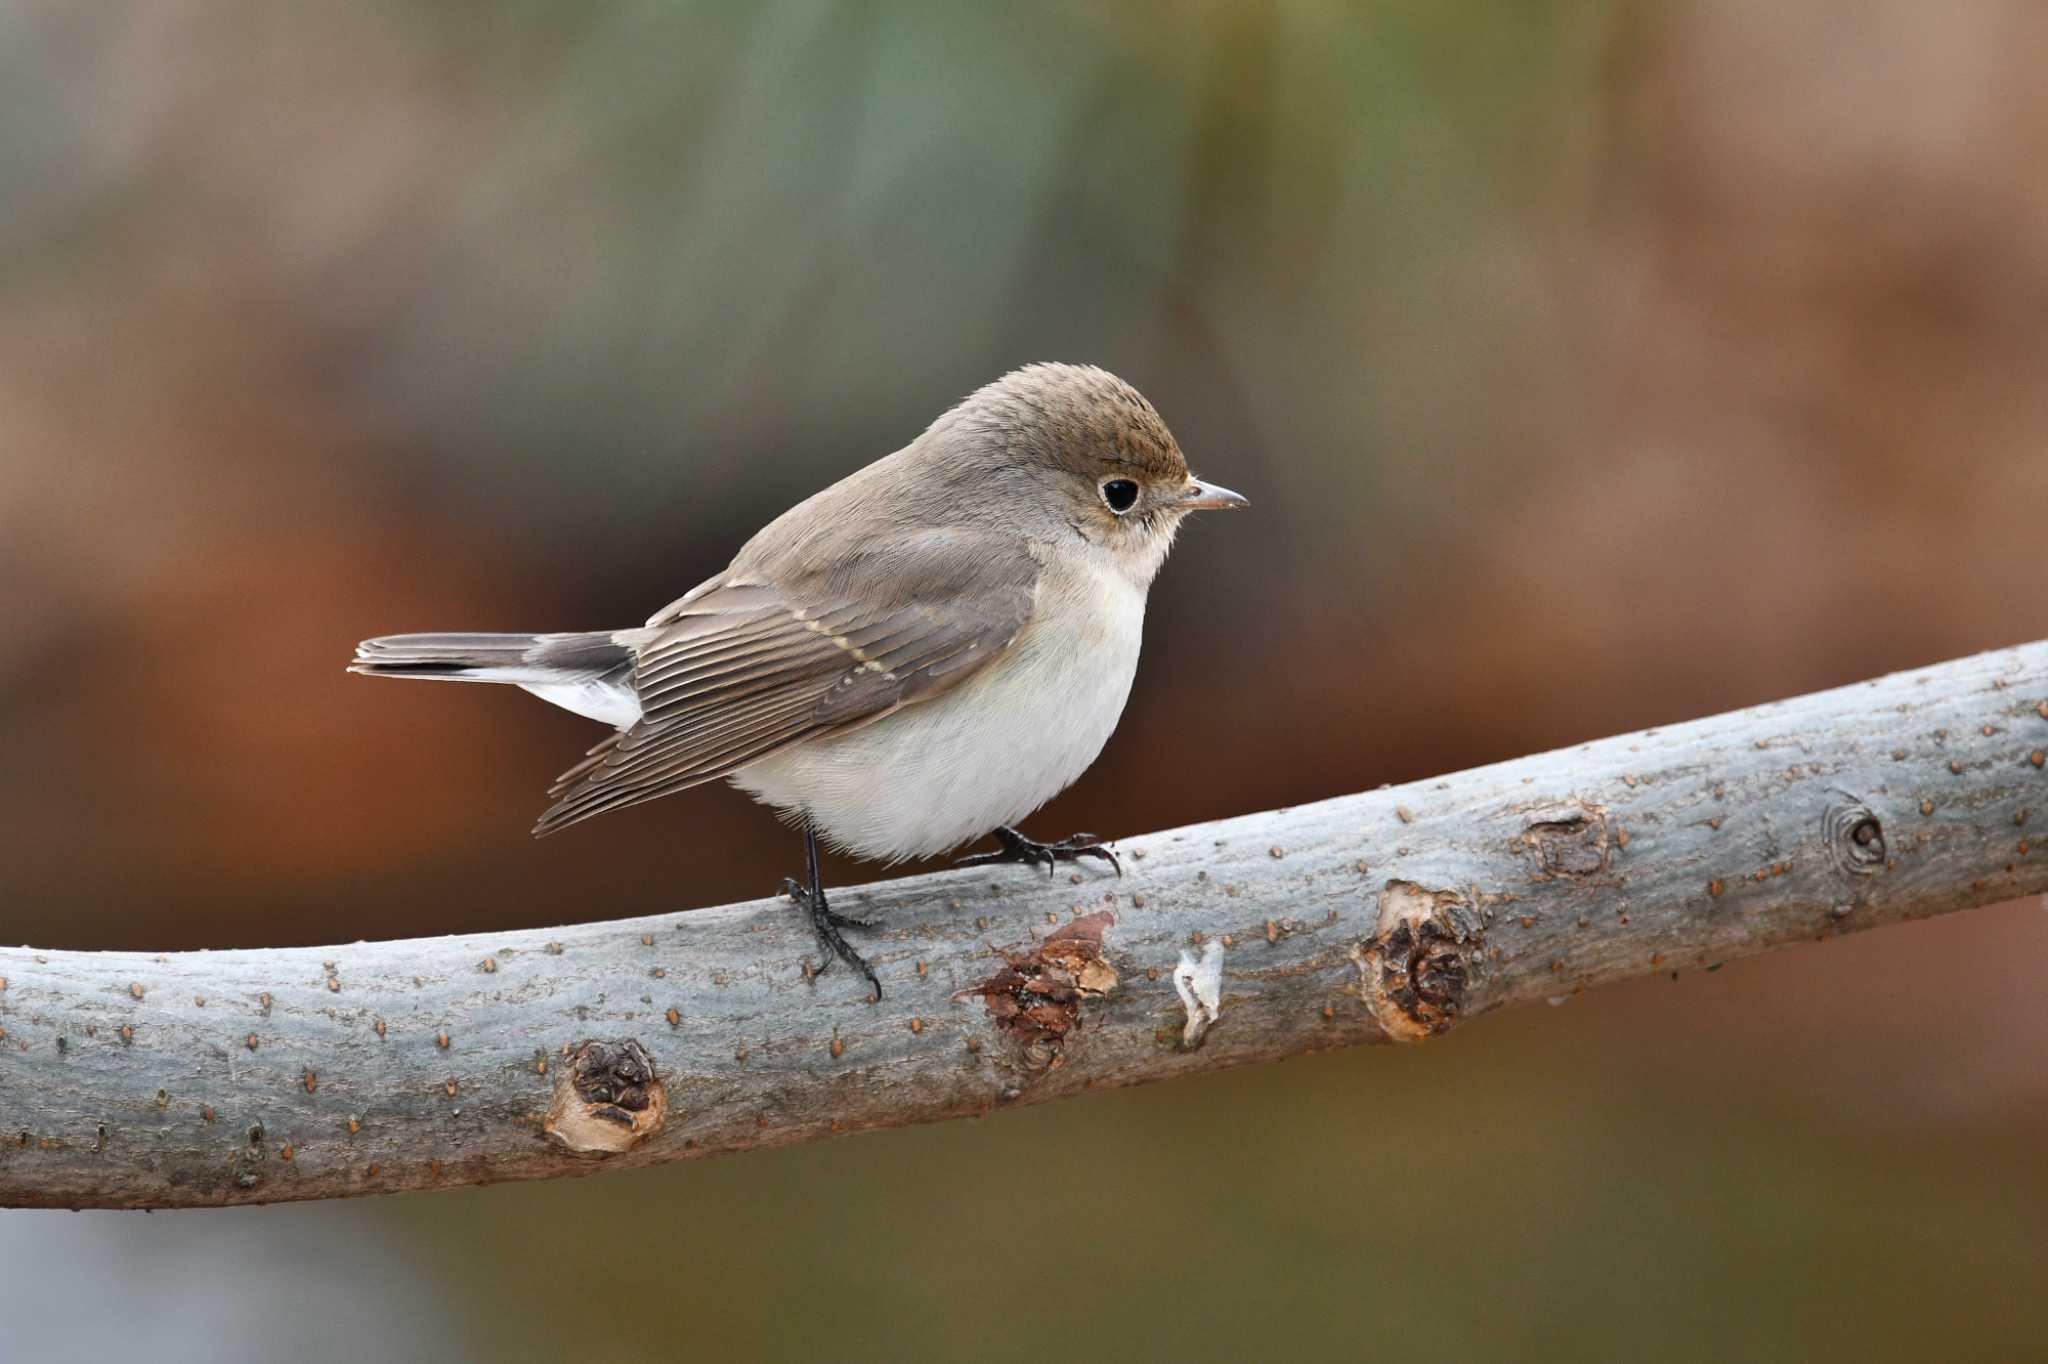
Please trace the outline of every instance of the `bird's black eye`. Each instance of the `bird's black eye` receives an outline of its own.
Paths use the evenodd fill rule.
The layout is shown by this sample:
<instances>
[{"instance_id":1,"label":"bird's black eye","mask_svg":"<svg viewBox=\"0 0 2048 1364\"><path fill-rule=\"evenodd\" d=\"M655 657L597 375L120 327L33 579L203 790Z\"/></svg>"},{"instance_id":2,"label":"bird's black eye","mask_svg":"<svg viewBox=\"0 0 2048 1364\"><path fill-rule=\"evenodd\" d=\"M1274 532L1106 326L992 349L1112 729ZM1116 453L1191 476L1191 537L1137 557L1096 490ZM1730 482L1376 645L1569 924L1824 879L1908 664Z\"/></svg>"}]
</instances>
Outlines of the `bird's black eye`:
<instances>
[{"instance_id":1,"label":"bird's black eye","mask_svg":"<svg viewBox=\"0 0 2048 1364\"><path fill-rule=\"evenodd\" d=\"M1104 502L1114 513L1121 515L1129 511L1138 499L1139 489L1136 483L1127 479L1113 479L1102 483L1100 491Z\"/></svg>"}]
</instances>

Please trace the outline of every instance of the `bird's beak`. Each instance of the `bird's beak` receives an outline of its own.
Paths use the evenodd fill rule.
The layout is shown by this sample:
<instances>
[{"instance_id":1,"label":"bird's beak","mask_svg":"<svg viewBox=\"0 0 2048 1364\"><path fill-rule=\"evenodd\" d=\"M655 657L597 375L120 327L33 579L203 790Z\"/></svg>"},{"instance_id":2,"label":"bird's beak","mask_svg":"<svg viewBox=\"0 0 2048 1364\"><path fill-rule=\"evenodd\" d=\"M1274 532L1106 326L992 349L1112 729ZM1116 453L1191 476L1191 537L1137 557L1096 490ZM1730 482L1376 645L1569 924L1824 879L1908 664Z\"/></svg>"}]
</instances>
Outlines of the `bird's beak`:
<instances>
[{"instance_id":1,"label":"bird's beak","mask_svg":"<svg viewBox=\"0 0 2048 1364\"><path fill-rule=\"evenodd\" d=\"M1226 509L1238 509L1249 506L1248 499L1238 493L1214 484L1193 480L1188 486L1178 504L1183 510Z\"/></svg>"}]
</instances>

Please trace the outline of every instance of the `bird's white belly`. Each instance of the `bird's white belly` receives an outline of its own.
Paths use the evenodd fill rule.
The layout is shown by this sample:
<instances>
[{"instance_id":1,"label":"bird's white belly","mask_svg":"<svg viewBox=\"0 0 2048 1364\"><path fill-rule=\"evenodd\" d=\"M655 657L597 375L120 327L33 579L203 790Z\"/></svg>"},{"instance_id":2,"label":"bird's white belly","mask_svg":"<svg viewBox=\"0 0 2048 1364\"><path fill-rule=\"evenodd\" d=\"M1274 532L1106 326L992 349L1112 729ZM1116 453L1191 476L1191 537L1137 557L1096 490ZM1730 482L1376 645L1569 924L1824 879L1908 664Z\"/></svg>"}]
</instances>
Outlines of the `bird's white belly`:
<instances>
[{"instance_id":1,"label":"bird's white belly","mask_svg":"<svg viewBox=\"0 0 2048 1364\"><path fill-rule=\"evenodd\" d=\"M843 736L807 743L735 772L732 781L758 798L793 815L806 815L831 843L863 856L888 860L937 854L1021 820L1075 780L1097 757L1120 717L1135 673L1142 630L1144 592L1117 574L1091 574L1082 588L1050 609L1047 602L1001 658L942 696L909 706Z\"/></svg>"}]
</instances>

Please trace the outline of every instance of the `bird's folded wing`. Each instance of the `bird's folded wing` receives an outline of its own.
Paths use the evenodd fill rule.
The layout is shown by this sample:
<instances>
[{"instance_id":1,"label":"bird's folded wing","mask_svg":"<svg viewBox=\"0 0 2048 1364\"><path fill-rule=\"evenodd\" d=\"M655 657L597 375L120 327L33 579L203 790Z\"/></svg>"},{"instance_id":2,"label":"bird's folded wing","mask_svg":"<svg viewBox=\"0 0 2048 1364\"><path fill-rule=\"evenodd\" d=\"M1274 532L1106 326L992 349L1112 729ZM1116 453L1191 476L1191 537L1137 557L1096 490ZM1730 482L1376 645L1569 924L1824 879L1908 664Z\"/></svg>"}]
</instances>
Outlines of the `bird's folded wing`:
<instances>
[{"instance_id":1,"label":"bird's folded wing","mask_svg":"<svg viewBox=\"0 0 2048 1364\"><path fill-rule=\"evenodd\" d=\"M1030 617L1040 566L1023 539L1002 533L946 529L883 539L807 571L799 564L737 571L707 583L653 618L638 651L632 680L643 711L639 722L602 742L550 789L556 803L542 816L535 833L549 833L593 815L713 780L797 743L853 728L954 686L1003 653Z\"/></svg>"}]
</instances>

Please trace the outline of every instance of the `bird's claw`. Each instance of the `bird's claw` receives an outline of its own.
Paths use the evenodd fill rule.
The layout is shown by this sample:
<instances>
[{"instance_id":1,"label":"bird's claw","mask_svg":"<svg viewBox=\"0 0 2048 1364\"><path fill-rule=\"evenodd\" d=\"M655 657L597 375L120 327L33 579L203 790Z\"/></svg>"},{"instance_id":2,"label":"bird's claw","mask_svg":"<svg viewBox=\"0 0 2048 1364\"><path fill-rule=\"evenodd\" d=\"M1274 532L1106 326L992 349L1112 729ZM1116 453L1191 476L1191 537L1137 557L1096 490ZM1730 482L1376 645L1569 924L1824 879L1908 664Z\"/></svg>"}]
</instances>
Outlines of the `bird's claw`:
<instances>
[{"instance_id":1,"label":"bird's claw","mask_svg":"<svg viewBox=\"0 0 2048 1364\"><path fill-rule=\"evenodd\" d=\"M956 860L956 866L969 867L1010 863L1045 866L1049 879L1055 876L1058 862L1075 862L1086 856L1106 860L1121 878L1123 873L1120 861L1114 851L1098 835L1078 833L1052 843L1041 843L1028 838L1013 828L999 827L991 835L1002 845L998 851L969 855Z\"/></svg>"},{"instance_id":2,"label":"bird's claw","mask_svg":"<svg viewBox=\"0 0 2048 1364\"><path fill-rule=\"evenodd\" d=\"M853 949L841 933L842 929L871 929L877 926L869 921L841 914L831 909L822 893L814 897L810 888L793 878L784 878L783 892L806 911L825 958L815 975L827 968L835 957L859 973L871 986L874 1001L878 1003L883 995L879 980L866 959Z\"/></svg>"}]
</instances>

